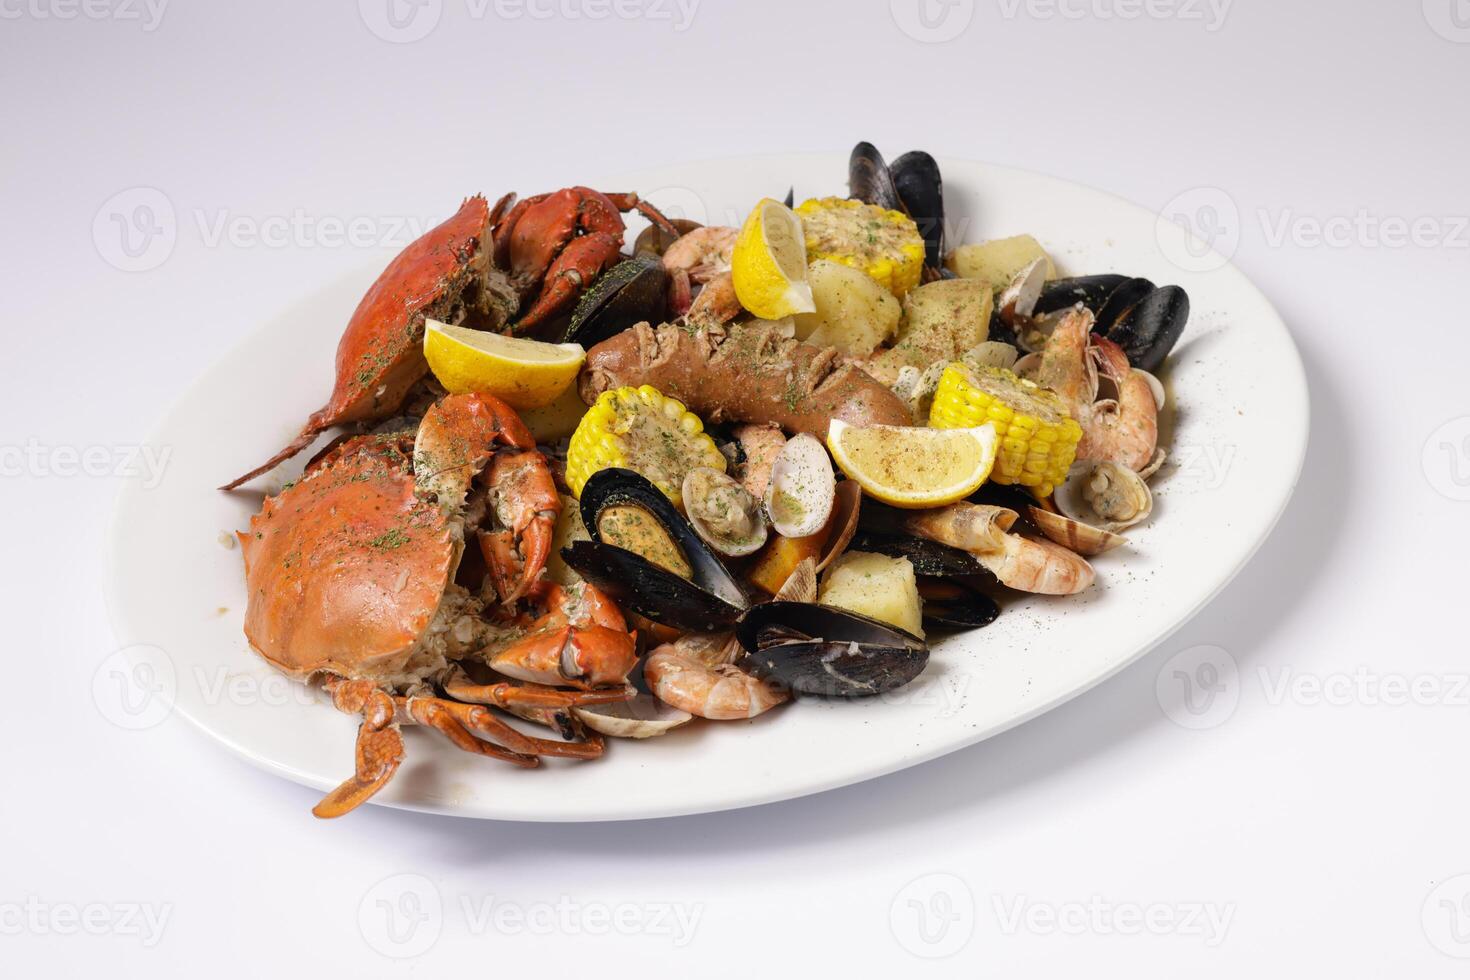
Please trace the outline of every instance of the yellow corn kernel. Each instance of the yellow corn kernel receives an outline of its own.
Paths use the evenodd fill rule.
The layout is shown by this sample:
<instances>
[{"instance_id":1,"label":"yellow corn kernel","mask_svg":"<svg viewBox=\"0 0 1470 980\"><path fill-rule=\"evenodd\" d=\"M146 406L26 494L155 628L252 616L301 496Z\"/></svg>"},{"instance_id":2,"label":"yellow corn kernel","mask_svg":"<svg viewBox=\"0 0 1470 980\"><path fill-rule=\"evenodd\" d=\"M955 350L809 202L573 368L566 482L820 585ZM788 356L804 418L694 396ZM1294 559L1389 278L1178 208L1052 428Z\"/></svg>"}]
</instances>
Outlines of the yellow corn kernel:
<instances>
[{"instance_id":1,"label":"yellow corn kernel","mask_svg":"<svg viewBox=\"0 0 1470 980\"><path fill-rule=\"evenodd\" d=\"M937 428L966 428L988 423L994 425L1000 439L996 462L989 478L996 483L1025 485L1039 497L1049 496L1056 485L1064 481L1075 456L1082 430L1058 396L1002 368L989 367L976 370L957 362L945 368L934 396L929 419L930 426Z\"/></svg>"},{"instance_id":2,"label":"yellow corn kernel","mask_svg":"<svg viewBox=\"0 0 1470 980\"><path fill-rule=\"evenodd\" d=\"M579 496L591 474L606 468L619 467L635 470L659 488L676 507L682 507L681 487L685 473L699 465L725 471L726 461L711 438L704 432L702 422L681 403L650 386L614 388L603 392L584 416L570 439L565 479L574 496Z\"/></svg>"},{"instance_id":3,"label":"yellow corn kernel","mask_svg":"<svg viewBox=\"0 0 1470 980\"><path fill-rule=\"evenodd\" d=\"M919 283L925 254L924 241L912 219L903 213L848 199L831 197L805 201L794 210L801 219L805 236L808 262L829 259L861 270L900 298Z\"/></svg>"}]
</instances>

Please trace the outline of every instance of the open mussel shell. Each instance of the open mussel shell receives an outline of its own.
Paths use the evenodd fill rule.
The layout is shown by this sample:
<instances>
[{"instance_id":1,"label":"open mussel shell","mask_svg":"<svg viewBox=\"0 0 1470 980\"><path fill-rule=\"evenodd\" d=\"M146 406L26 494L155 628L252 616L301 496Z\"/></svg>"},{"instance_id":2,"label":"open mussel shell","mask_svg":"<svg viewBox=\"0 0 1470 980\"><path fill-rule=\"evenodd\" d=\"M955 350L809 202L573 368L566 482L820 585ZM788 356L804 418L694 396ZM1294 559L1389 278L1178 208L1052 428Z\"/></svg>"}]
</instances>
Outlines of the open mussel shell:
<instances>
[{"instance_id":1,"label":"open mussel shell","mask_svg":"<svg viewBox=\"0 0 1470 980\"><path fill-rule=\"evenodd\" d=\"M971 575L990 576L989 572L970 554L962 550L900 532L886 532L860 526L851 541L849 549L908 559L913 566L916 574L932 576L966 576Z\"/></svg>"},{"instance_id":2,"label":"open mussel shell","mask_svg":"<svg viewBox=\"0 0 1470 980\"><path fill-rule=\"evenodd\" d=\"M1034 313L1043 314L1063 310L1081 303L1096 314L1106 301L1119 286L1128 281L1129 277L1118 274L1102 274L1056 279L1045 283L1036 303Z\"/></svg>"},{"instance_id":3,"label":"open mussel shell","mask_svg":"<svg viewBox=\"0 0 1470 980\"><path fill-rule=\"evenodd\" d=\"M922 576L917 579L918 591L923 603L923 620L926 630L968 630L986 626L999 616L1000 608L994 599L958 581L948 578Z\"/></svg>"},{"instance_id":4,"label":"open mussel shell","mask_svg":"<svg viewBox=\"0 0 1470 980\"><path fill-rule=\"evenodd\" d=\"M590 347L617 334L639 322L661 323L668 317L668 276L657 256L642 253L622 261L596 280L584 294L572 314L564 340Z\"/></svg>"},{"instance_id":5,"label":"open mussel shell","mask_svg":"<svg viewBox=\"0 0 1470 980\"><path fill-rule=\"evenodd\" d=\"M904 210L891 170L881 154L873 144L866 142L858 142L850 153L848 183L850 196L857 200L891 210Z\"/></svg>"},{"instance_id":6,"label":"open mussel shell","mask_svg":"<svg viewBox=\"0 0 1470 980\"><path fill-rule=\"evenodd\" d=\"M902 207L915 222L926 243L925 264L930 270L942 269L945 241L943 187L939 166L933 157L925 151L911 151L901 155L890 166L891 179Z\"/></svg>"},{"instance_id":7,"label":"open mussel shell","mask_svg":"<svg viewBox=\"0 0 1470 980\"><path fill-rule=\"evenodd\" d=\"M1190 305L1187 293L1182 287L1171 285L1155 289L1141 299L1108 327L1104 334L1123 349L1131 365L1147 372L1156 371L1174 347L1188 322Z\"/></svg>"},{"instance_id":8,"label":"open mussel shell","mask_svg":"<svg viewBox=\"0 0 1470 980\"><path fill-rule=\"evenodd\" d=\"M928 662L929 650L923 640L891 626L845 610L811 603L773 601L750 608L737 626L736 634L745 652L737 665L758 677L782 685L799 694L846 697L874 696L905 685L920 674Z\"/></svg>"},{"instance_id":9,"label":"open mussel shell","mask_svg":"<svg viewBox=\"0 0 1470 980\"><path fill-rule=\"evenodd\" d=\"M730 626L751 602L745 589L656 486L632 470L613 468L596 472L581 490L580 505L583 520L593 540L575 542L561 553L570 567L626 608L654 622L681 629L710 631ZM640 548L626 519L631 514L650 523L637 535L651 540L652 548ZM602 519L616 508L622 530L611 536L611 524ZM671 548L675 553L671 558L657 559Z\"/></svg>"}]
</instances>

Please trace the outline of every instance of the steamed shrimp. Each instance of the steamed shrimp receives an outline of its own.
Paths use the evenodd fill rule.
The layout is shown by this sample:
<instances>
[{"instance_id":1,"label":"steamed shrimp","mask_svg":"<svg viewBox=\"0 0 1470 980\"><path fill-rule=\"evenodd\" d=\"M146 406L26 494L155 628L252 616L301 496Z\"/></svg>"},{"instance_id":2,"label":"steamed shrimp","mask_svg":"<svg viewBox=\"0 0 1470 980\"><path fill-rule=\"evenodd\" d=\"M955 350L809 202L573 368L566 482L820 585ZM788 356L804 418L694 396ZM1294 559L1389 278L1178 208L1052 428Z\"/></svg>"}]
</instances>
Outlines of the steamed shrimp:
<instances>
[{"instance_id":1,"label":"steamed shrimp","mask_svg":"<svg viewBox=\"0 0 1470 980\"><path fill-rule=\"evenodd\" d=\"M1157 404L1146 376L1130 367L1126 355L1115 343L1092 333L1093 314L1081 307L1066 314L1052 333L1043 352L1038 381L1061 396L1084 432L1076 453L1079 460L1114 462L1137 471L1145 469L1154 457L1158 437ZM1097 400L1099 367L1119 391L1116 399Z\"/></svg>"},{"instance_id":2,"label":"steamed shrimp","mask_svg":"<svg viewBox=\"0 0 1470 980\"><path fill-rule=\"evenodd\" d=\"M645 664L644 677L655 696L664 703L698 716L715 720L751 719L786 700L790 697L786 690L741 671L733 662L742 649L732 633L691 633L651 651Z\"/></svg>"}]
</instances>

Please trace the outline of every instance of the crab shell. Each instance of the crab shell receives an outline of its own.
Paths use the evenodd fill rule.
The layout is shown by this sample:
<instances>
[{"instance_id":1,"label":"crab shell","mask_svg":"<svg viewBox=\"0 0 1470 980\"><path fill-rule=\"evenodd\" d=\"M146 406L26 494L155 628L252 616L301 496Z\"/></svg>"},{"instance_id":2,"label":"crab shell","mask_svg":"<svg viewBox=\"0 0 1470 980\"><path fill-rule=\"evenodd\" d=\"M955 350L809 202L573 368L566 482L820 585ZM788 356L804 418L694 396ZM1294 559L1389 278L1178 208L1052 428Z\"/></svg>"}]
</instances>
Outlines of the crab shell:
<instances>
[{"instance_id":1,"label":"crab shell","mask_svg":"<svg viewBox=\"0 0 1470 980\"><path fill-rule=\"evenodd\" d=\"M303 480L270 499L239 536L244 557L249 600L244 629L251 646L273 666L302 681L320 672L356 679L416 680L410 661L440 605L461 551L459 536L436 504L417 495L409 459L368 436L307 473Z\"/></svg>"},{"instance_id":2,"label":"crab shell","mask_svg":"<svg viewBox=\"0 0 1470 980\"><path fill-rule=\"evenodd\" d=\"M490 229L514 199L508 194L491 209L482 195L466 198L456 214L406 247L384 270L362 298L340 340L336 354L334 387L328 403L311 415L294 441L265 463L221 488L231 490L301 451L330 426L391 417L428 370L421 348L426 317L457 324L471 319L476 325L499 330L515 311L517 300L508 279L491 265Z\"/></svg>"}]
</instances>

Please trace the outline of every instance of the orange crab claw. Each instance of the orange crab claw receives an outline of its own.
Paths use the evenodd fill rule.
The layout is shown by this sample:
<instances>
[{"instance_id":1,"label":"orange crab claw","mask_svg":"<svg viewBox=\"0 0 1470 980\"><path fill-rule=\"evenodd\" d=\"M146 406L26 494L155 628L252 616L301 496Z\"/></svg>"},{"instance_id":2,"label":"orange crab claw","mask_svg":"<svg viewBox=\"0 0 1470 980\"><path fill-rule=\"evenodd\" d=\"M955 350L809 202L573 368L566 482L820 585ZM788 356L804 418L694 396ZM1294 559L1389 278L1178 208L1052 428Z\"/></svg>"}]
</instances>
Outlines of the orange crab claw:
<instances>
[{"instance_id":1,"label":"orange crab claw","mask_svg":"<svg viewBox=\"0 0 1470 980\"><path fill-rule=\"evenodd\" d=\"M540 577L551 551L556 523L563 507L545 456L533 451L499 453L491 464L488 479L494 493L496 517L502 530L479 533L478 540L498 594L507 605L527 594Z\"/></svg>"},{"instance_id":2,"label":"orange crab claw","mask_svg":"<svg viewBox=\"0 0 1470 980\"><path fill-rule=\"evenodd\" d=\"M522 315L512 329L518 332L531 328L558 314L574 303L584 289L606 269L619 260L622 243L621 230L616 236L598 232L575 238L564 248L548 268L543 287L532 306Z\"/></svg>"}]
</instances>

